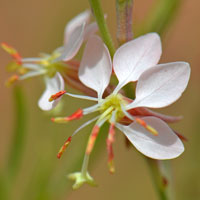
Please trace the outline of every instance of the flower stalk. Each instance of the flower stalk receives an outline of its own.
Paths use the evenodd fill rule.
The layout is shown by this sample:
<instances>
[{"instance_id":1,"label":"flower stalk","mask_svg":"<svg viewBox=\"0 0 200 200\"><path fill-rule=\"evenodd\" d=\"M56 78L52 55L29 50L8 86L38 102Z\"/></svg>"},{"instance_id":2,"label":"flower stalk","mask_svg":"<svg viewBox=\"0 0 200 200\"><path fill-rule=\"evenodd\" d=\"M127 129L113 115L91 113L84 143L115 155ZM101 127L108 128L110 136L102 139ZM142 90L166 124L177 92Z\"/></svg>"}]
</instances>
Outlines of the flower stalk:
<instances>
[{"instance_id":1,"label":"flower stalk","mask_svg":"<svg viewBox=\"0 0 200 200\"><path fill-rule=\"evenodd\" d=\"M124 43L133 39L133 30L132 25L133 19L132 21L133 9L133 0L116 0L116 4L117 22L117 39L119 44L121 45Z\"/></svg>"},{"instance_id":2,"label":"flower stalk","mask_svg":"<svg viewBox=\"0 0 200 200\"><path fill-rule=\"evenodd\" d=\"M98 25L102 38L104 42L107 46L111 55L112 58L115 52L115 49L111 36L109 32L108 27L105 21L105 17L99 0L89 0L90 5L92 9Z\"/></svg>"},{"instance_id":3,"label":"flower stalk","mask_svg":"<svg viewBox=\"0 0 200 200\"><path fill-rule=\"evenodd\" d=\"M167 185L167 181L165 177L163 176L159 167L159 162L156 160L151 159L147 157L145 157L146 162L149 168L153 182L155 189L156 190L160 200L168 200L169 198L168 199L167 188L168 188Z\"/></svg>"},{"instance_id":4,"label":"flower stalk","mask_svg":"<svg viewBox=\"0 0 200 200\"><path fill-rule=\"evenodd\" d=\"M15 123L13 136L13 140L11 146L11 150L8 159L8 168L7 168L12 179L13 178L16 176L16 175L19 168L20 162L22 158L23 151L26 133L27 121L27 113L25 101L23 93L22 88L18 86L15 86L13 90L14 95L15 107L16 111L15 118Z\"/></svg>"}]
</instances>

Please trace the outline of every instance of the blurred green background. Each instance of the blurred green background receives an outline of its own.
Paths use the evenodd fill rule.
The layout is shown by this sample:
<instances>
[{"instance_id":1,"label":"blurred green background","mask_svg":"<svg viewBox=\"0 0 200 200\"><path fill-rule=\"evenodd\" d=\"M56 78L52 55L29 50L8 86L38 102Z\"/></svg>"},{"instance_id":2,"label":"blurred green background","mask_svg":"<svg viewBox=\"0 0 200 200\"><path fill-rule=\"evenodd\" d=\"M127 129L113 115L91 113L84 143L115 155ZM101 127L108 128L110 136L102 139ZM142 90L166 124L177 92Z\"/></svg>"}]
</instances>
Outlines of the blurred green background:
<instances>
[{"instance_id":1,"label":"blurred green background","mask_svg":"<svg viewBox=\"0 0 200 200\"><path fill-rule=\"evenodd\" d=\"M23 158L15 181L9 190L9 199L22 200L37 200L92 199L98 200L103 199L114 199L118 200L125 199L148 199L153 200L157 198L156 194L152 185L148 169L142 156L132 148L128 150L124 144L124 136L118 132L114 146L116 170L115 175L110 175L107 168L107 158L105 141L100 154L92 156L95 161L91 166L91 173L98 184L98 188L92 188L86 185L77 191L71 191L72 182L66 179L66 175L80 168L82 159L83 151L91 126L80 132L74 139L71 145L60 160L56 159L56 154L66 138L79 126L81 122L75 122L65 125L58 125L51 122L52 113L43 113L37 106L37 101L44 89L44 83L38 78L21 82L25 96L27 111L27 121L26 136L23 151ZM159 111L173 115L183 115L184 119L180 122L171 126L190 139L185 145L186 150L183 155L172 161L174 184L177 200L200 200L200 144L200 111L199 107L200 97L199 89L200 81L199 75L200 55L200 28L199 24L200 14L200 1L194 0L184 0L176 18L164 34L163 41L163 54L161 62L185 61L191 63L192 73L190 82L186 91L180 100L171 106ZM63 43L63 32L66 22L85 9L90 8L87 0L77 1L61 0L57 1L21 0L16 1L10 0L5 1L0 0L0 22L1 26L0 39L17 48L23 57L35 57L41 52L50 52ZM0 108L1 113L0 118L1 129L0 136L0 154L1 172L5 177L10 176L3 169L7 168L7 161L12 138L13 125L15 118L13 96L13 89L4 87L4 82L11 75L5 71L5 67L11 59L6 53L0 50L1 65L0 80L1 101ZM135 0L133 18L135 31L155 1ZM107 17L108 24L113 38L116 38L115 0L102 0L102 5ZM66 97L61 115L68 115L78 108L91 105L87 102Z\"/></svg>"}]
</instances>

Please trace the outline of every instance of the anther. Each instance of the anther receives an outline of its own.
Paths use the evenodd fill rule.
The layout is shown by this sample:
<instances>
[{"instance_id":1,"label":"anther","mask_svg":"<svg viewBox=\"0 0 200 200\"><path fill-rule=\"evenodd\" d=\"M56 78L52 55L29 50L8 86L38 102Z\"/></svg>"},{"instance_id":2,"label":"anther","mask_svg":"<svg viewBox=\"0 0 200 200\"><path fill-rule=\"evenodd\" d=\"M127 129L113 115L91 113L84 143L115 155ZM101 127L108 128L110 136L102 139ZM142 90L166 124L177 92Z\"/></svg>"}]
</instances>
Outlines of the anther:
<instances>
[{"instance_id":1,"label":"anther","mask_svg":"<svg viewBox=\"0 0 200 200\"><path fill-rule=\"evenodd\" d=\"M92 150L98 134L100 129L101 128L97 125L96 124L93 128L92 132L89 139L86 151L86 155L87 153L89 155L90 154Z\"/></svg>"},{"instance_id":2,"label":"anther","mask_svg":"<svg viewBox=\"0 0 200 200\"><path fill-rule=\"evenodd\" d=\"M17 63L17 64L21 65L22 63L22 58L19 53L18 53L16 49L15 49L11 46L6 43L1 43L2 48L14 58Z\"/></svg>"},{"instance_id":3,"label":"anther","mask_svg":"<svg viewBox=\"0 0 200 200\"><path fill-rule=\"evenodd\" d=\"M51 102L59 98L67 92L64 90L62 90L60 91L55 94L51 95L50 99L49 97L49 102Z\"/></svg>"},{"instance_id":4,"label":"anther","mask_svg":"<svg viewBox=\"0 0 200 200\"><path fill-rule=\"evenodd\" d=\"M112 145L114 141L115 130L114 129L114 123L111 123L109 130L109 132L107 140L107 144L108 158L108 165L110 173L114 173L115 171L114 163L113 161L114 155Z\"/></svg>"},{"instance_id":5,"label":"anther","mask_svg":"<svg viewBox=\"0 0 200 200\"><path fill-rule=\"evenodd\" d=\"M82 109L78 109L76 112L71 115L67 117L62 117L64 118L60 117L50 119L54 122L59 123L65 123L69 121L76 120L80 119L83 115L83 110Z\"/></svg>"},{"instance_id":6,"label":"anther","mask_svg":"<svg viewBox=\"0 0 200 200\"><path fill-rule=\"evenodd\" d=\"M7 83L5 83L7 87L9 87L17 81L19 80L19 76L18 75L14 75L10 77L6 82Z\"/></svg>"},{"instance_id":7,"label":"anther","mask_svg":"<svg viewBox=\"0 0 200 200\"><path fill-rule=\"evenodd\" d=\"M158 133L154 128L149 125L143 120L139 118L135 118L135 121L138 123L151 133L155 136L159 135L158 134Z\"/></svg>"},{"instance_id":8,"label":"anther","mask_svg":"<svg viewBox=\"0 0 200 200\"><path fill-rule=\"evenodd\" d=\"M60 159L62 155L68 146L71 142L72 137L70 136L65 142L64 144L60 149L57 155L57 159L58 157Z\"/></svg>"}]
</instances>

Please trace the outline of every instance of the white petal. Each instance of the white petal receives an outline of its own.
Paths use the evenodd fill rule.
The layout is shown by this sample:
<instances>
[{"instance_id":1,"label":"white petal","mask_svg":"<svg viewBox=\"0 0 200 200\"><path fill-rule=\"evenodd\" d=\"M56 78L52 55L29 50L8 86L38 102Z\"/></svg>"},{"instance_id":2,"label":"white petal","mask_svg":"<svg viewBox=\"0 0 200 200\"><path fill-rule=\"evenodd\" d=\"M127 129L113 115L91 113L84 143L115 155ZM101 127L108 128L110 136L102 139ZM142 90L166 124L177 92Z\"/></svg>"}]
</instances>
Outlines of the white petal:
<instances>
[{"instance_id":1,"label":"white petal","mask_svg":"<svg viewBox=\"0 0 200 200\"><path fill-rule=\"evenodd\" d=\"M119 84L121 88L123 86L127 83L131 81L137 81L139 77L144 71L153 66L157 64L160 58L162 51L161 47L161 43L159 35L155 33L150 33L143 36L141 36L133 40L126 43L119 48L116 52L113 59L113 65L115 73L119 81Z\"/></svg>"},{"instance_id":2,"label":"white petal","mask_svg":"<svg viewBox=\"0 0 200 200\"><path fill-rule=\"evenodd\" d=\"M56 106L61 98L61 97L58 99L52 102L49 102L49 98L52 97L50 96L62 90L64 90L64 81L62 77L58 72L53 78L45 77L46 89L45 91L39 100L38 104L41 109L44 110L50 110Z\"/></svg>"},{"instance_id":3,"label":"white petal","mask_svg":"<svg viewBox=\"0 0 200 200\"><path fill-rule=\"evenodd\" d=\"M70 21L66 26L65 28L64 35L64 44L66 45L70 39L71 36L73 35L76 28L88 23L90 18L90 12L91 11L87 10L81 13Z\"/></svg>"},{"instance_id":4,"label":"white petal","mask_svg":"<svg viewBox=\"0 0 200 200\"><path fill-rule=\"evenodd\" d=\"M57 49L57 53L59 51L61 54L61 56L55 59L54 62L61 61L59 60L67 61L73 58L77 53L80 48L81 45L83 41L84 35L85 23L84 23L78 27L76 27L72 34L69 36L68 41L64 46Z\"/></svg>"},{"instance_id":5,"label":"white petal","mask_svg":"<svg viewBox=\"0 0 200 200\"><path fill-rule=\"evenodd\" d=\"M184 151L184 147L181 141L178 137L171 129L166 123L159 119L154 117L144 117L143 120L158 131L158 136L153 135L140 125L139 124L135 122L128 126L126 126L118 125L118 128L126 135L129 140L136 148L139 151L150 158L162 160L167 159L172 159L178 157Z\"/></svg>"},{"instance_id":6,"label":"white petal","mask_svg":"<svg viewBox=\"0 0 200 200\"><path fill-rule=\"evenodd\" d=\"M182 62L175 62L173 63L169 63L158 65L144 72L140 77L137 84L136 89L136 97L135 101L127 106L127 110L128 109L136 107L144 107L159 108L167 106L171 104L177 100L181 95L185 89L188 83L190 75L190 67L188 63Z\"/></svg>"},{"instance_id":7,"label":"white petal","mask_svg":"<svg viewBox=\"0 0 200 200\"><path fill-rule=\"evenodd\" d=\"M110 78L112 71L112 65L110 55L108 50L106 46L99 37L95 36L91 36L86 46L79 70L79 79L88 87L98 92L98 97L101 98L104 91L107 86L108 86Z\"/></svg>"},{"instance_id":8,"label":"white petal","mask_svg":"<svg viewBox=\"0 0 200 200\"><path fill-rule=\"evenodd\" d=\"M84 32L84 41L88 40L90 36L91 38L91 34L92 36L96 31L97 33L98 27L98 26L96 22L92 23L86 26Z\"/></svg>"}]
</instances>

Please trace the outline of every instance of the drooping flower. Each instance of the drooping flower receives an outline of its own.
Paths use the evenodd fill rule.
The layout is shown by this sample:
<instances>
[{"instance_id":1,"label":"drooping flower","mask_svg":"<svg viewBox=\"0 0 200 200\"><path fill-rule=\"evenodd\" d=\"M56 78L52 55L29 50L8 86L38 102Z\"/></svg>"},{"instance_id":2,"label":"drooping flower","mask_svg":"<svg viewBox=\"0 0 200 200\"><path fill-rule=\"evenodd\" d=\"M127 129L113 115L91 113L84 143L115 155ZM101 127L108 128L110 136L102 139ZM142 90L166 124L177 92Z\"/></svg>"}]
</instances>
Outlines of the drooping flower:
<instances>
[{"instance_id":1,"label":"drooping flower","mask_svg":"<svg viewBox=\"0 0 200 200\"><path fill-rule=\"evenodd\" d=\"M48 98L51 94L56 93L60 91L64 91L64 82L63 78L69 79L77 74L78 69L75 65L68 63L77 53L80 48L83 41L87 40L90 35L97 31L97 24L93 23L89 24L90 16L91 12L87 10L77 16L68 23L65 28L64 35L64 45L54 50L52 54L41 54L41 57L33 58L22 58L17 50L5 43L2 43L2 47L14 58L14 62L9 65L9 69L13 71L17 71L18 75L14 75L8 80L7 84L10 85L16 81L25 79L36 76L43 75L45 81L46 87L45 91L39 100L38 105L43 110L49 110L53 108L58 104L59 98L55 101L48 102ZM61 75L62 72L63 77ZM61 97L62 95L58 96Z\"/></svg>"},{"instance_id":2,"label":"drooping flower","mask_svg":"<svg viewBox=\"0 0 200 200\"><path fill-rule=\"evenodd\" d=\"M108 164L110 172L114 172L113 153L112 145L114 141L115 133L115 127L119 129L137 149L139 151L146 156L159 160L176 158L184 151L184 147L180 139L166 123L162 119L170 120L170 118L158 114L154 114L158 117L151 116L143 117L134 114L134 109L144 109L144 112L152 113L145 108L161 108L169 105L176 101L181 95L185 89L188 83L190 74L190 67L188 63L184 62L177 62L162 64L158 64L161 54L161 43L159 35L155 33L150 33L128 42L120 47L116 52L113 58L113 65L108 49L98 36L92 36L89 40L86 46L79 70L79 77L83 84L97 92L97 98L87 96L83 96L66 93L69 96L96 101L96 104L88 108L82 109L78 109L75 113L68 117L60 118L53 118L53 122L64 123L72 120L79 119L83 116L93 112L100 112L99 116L85 123L70 136L61 149L58 154L59 159L70 142L73 136L84 127L92 122L96 121L91 134L89 138L82 169L81 171L70 175L69 178L75 180L74 189L78 188L85 182L93 185L94 181L87 171L87 167L90 153L91 153L100 129L105 122L109 122L110 126L107 140L108 160ZM137 80L136 91L136 98L131 100L121 94L120 91L126 84ZM104 99L103 94L109 83L112 72L112 66L119 82L113 92ZM122 122L126 118L132 121L131 125L125 126Z\"/></svg>"}]
</instances>

